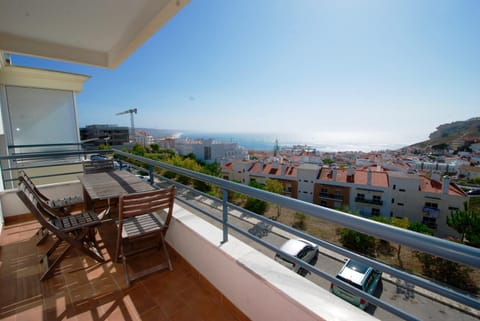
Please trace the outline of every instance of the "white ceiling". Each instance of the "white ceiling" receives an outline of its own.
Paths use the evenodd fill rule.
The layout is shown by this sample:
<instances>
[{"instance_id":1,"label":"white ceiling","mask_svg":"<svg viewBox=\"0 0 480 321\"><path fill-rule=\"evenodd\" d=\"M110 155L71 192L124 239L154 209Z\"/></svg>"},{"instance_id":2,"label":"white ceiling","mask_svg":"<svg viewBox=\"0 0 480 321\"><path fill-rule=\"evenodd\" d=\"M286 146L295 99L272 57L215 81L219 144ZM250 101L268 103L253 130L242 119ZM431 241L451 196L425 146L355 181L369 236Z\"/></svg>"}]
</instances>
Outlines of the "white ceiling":
<instances>
[{"instance_id":1,"label":"white ceiling","mask_svg":"<svg viewBox=\"0 0 480 321\"><path fill-rule=\"evenodd\" d=\"M111 68L115 68L186 5L191 0L0 0L0 50L7 52L29 55L74 62Z\"/></svg>"}]
</instances>

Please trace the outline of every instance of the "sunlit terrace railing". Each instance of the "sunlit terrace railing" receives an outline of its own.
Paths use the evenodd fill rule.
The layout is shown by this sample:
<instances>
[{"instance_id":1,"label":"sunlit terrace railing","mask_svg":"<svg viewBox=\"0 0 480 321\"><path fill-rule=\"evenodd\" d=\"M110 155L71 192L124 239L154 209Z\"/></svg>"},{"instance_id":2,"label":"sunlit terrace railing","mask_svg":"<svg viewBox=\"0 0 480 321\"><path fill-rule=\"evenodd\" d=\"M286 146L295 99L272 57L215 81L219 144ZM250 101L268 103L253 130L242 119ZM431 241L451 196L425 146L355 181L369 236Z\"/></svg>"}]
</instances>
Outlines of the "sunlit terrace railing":
<instances>
[{"instance_id":1,"label":"sunlit terrace railing","mask_svg":"<svg viewBox=\"0 0 480 321\"><path fill-rule=\"evenodd\" d=\"M195 191L200 194L222 204L222 216L220 217L198 205L194 202L178 199L222 224L223 232L222 242L228 242L229 235L232 230L275 252L281 252L279 248L235 225L229 214L231 210L237 210L257 219L265 225L274 226L289 233L310 241L338 254L356 260L388 274L474 309L480 309L480 301L475 298L440 285L433 282L347 250L260 215L255 214L228 202L228 192L233 191L278 205L317 218L386 240L401 244L411 248L475 268L480 268L480 250L460 244L398 228L309 203L257 189L248 186L203 174L118 150L106 151L113 152L115 156L124 160L135 161L142 163L150 174L150 180L153 184L156 175L163 180L167 180L156 174L154 169L161 169L169 171L217 186L222 190L222 199L218 199L210 195ZM286 253L282 253L297 264L331 282L347 289L351 292L364 298L371 303L388 311L406 320L418 320L418 318L372 295L368 294L301 260L290 256ZM83 155L90 152L57 152L52 155ZM49 155L38 154L37 157L45 157ZM35 157L30 153L29 158ZM13 155L6 158L11 159ZM23 155L14 155L18 157Z\"/></svg>"},{"instance_id":2,"label":"sunlit terrace railing","mask_svg":"<svg viewBox=\"0 0 480 321\"><path fill-rule=\"evenodd\" d=\"M36 178L77 175L81 173L82 169L60 169L59 171L49 170L47 168L63 167L73 165L81 165L83 160L89 155L96 154L103 154L112 153L112 150L85 150L82 144L76 143L61 143L57 144L41 144L19 145L8 145L9 156L0 157L2 178L5 186L11 186L10 182L16 181L16 174L18 170L35 170L46 173L43 175L37 173Z\"/></svg>"}]
</instances>

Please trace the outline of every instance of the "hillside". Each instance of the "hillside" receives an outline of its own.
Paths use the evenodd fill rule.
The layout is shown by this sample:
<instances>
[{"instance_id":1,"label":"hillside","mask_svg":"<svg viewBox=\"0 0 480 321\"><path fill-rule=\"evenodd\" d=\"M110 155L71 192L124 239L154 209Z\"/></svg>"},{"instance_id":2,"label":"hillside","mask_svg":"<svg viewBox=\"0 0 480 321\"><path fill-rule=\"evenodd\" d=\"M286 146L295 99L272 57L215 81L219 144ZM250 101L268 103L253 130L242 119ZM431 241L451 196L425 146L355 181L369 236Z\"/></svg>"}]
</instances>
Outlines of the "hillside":
<instances>
[{"instance_id":1,"label":"hillside","mask_svg":"<svg viewBox=\"0 0 480 321\"><path fill-rule=\"evenodd\" d=\"M430 148L433 146L446 144L452 148L456 149L466 144L476 142L480 142L480 116L463 121L456 121L451 123L443 124L437 127L435 131L429 135L429 140L424 141L410 146L416 148Z\"/></svg>"}]
</instances>

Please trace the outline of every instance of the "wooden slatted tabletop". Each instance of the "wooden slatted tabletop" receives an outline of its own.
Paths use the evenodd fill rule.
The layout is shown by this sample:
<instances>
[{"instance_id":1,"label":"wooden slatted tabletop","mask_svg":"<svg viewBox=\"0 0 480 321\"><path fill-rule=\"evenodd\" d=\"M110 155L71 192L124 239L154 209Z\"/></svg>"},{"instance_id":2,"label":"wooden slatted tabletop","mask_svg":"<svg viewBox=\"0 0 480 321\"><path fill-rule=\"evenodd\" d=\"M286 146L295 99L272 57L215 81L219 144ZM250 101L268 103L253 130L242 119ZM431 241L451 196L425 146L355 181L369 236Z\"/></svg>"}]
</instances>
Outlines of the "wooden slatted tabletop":
<instances>
[{"instance_id":1,"label":"wooden slatted tabletop","mask_svg":"<svg viewBox=\"0 0 480 321\"><path fill-rule=\"evenodd\" d=\"M120 195L151 190L155 189L147 182L127 171L121 170L111 171L97 173L85 174L78 176L84 190L84 195L87 207L87 208L94 202L100 200L106 200L117 199Z\"/></svg>"}]
</instances>

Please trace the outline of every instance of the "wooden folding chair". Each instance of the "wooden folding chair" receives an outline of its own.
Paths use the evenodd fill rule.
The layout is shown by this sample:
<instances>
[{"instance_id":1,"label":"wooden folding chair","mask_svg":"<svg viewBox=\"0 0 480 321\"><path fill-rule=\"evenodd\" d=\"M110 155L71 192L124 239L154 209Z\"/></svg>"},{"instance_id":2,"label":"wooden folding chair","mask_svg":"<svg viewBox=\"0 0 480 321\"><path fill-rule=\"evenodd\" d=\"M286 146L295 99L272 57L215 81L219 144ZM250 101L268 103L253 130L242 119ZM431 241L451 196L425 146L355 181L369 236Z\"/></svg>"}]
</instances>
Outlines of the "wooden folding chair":
<instances>
[{"instance_id":1,"label":"wooden folding chair","mask_svg":"<svg viewBox=\"0 0 480 321\"><path fill-rule=\"evenodd\" d=\"M42 193L40 191L30 178L24 171L20 171L19 181L26 185L34 194L36 194L39 200L47 205L51 208L51 212L56 216L52 218L67 216L74 210L74 208L83 207L83 196L77 195L67 197L59 199L52 199L48 197ZM49 235L44 227L40 227L37 233L39 236L39 240L37 241L37 245L41 244Z\"/></svg>"},{"instance_id":2,"label":"wooden folding chair","mask_svg":"<svg viewBox=\"0 0 480 321\"><path fill-rule=\"evenodd\" d=\"M89 256L99 262L104 262L103 258L96 247L95 236L95 228L101 224L99 217L92 211L82 212L78 214L61 217L57 217L52 211L25 182L24 180L20 180L19 188L17 194L43 228L47 229L51 233L56 236L55 242L47 251L44 255L41 260L46 266L46 270L39 280L44 280L52 276L54 269L73 247L84 254ZM51 260L55 251L64 241L67 245L55 259Z\"/></svg>"},{"instance_id":3,"label":"wooden folding chair","mask_svg":"<svg viewBox=\"0 0 480 321\"><path fill-rule=\"evenodd\" d=\"M92 173L96 173L108 171L113 171L114 169L114 160L109 158L109 159L87 160L82 162L83 166L83 172L86 174Z\"/></svg>"},{"instance_id":4,"label":"wooden folding chair","mask_svg":"<svg viewBox=\"0 0 480 321\"><path fill-rule=\"evenodd\" d=\"M127 286L136 279L167 268L171 271L172 269L171 261L167 250L164 238L172 216L174 200L176 191L174 185L172 188L123 195L119 198L119 218L116 225L118 229L115 256L116 260L122 259L126 277ZM130 275L128 271L127 261L127 257L132 256L147 250L161 247L165 256L165 262L139 272Z\"/></svg>"}]
</instances>

